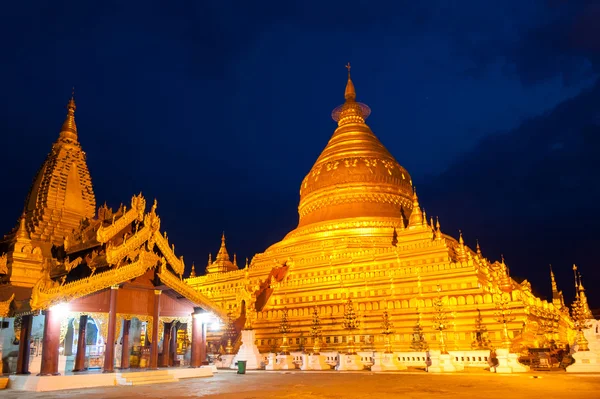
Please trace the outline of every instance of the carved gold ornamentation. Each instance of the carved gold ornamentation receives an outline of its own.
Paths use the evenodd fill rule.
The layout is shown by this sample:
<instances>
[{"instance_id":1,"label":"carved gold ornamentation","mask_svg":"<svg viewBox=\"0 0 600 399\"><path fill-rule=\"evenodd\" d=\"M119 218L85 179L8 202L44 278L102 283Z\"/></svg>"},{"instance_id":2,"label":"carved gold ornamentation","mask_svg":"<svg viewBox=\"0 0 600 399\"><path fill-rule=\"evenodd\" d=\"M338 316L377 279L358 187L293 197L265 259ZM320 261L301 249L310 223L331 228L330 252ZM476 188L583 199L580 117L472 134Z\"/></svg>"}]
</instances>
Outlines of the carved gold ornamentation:
<instances>
[{"instance_id":1,"label":"carved gold ornamentation","mask_svg":"<svg viewBox=\"0 0 600 399\"><path fill-rule=\"evenodd\" d=\"M183 257L177 258L169 245L167 238L158 231L156 231L153 236L156 244L159 249L164 256L169 264L178 275L182 275L184 271L185 266L183 261Z\"/></svg>"},{"instance_id":2,"label":"carved gold ornamentation","mask_svg":"<svg viewBox=\"0 0 600 399\"><path fill-rule=\"evenodd\" d=\"M33 288L30 303L32 310L46 309L54 304L61 302L67 302L124 282L132 279L141 275L157 263L159 259L157 255L151 252L146 251L139 253L138 260L132 263L115 270L110 270L82 279L71 282L62 286L56 286L45 272Z\"/></svg>"},{"instance_id":3,"label":"carved gold ornamentation","mask_svg":"<svg viewBox=\"0 0 600 399\"><path fill-rule=\"evenodd\" d=\"M164 332L164 325L167 323L180 322L178 323L189 325L188 330L191 331L191 320L192 320L191 316L189 317L176 317L164 316L160 316L159 319L159 330L158 335L159 339L162 339Z\"/></svg>"},{"instance_id":4,"label":"carved gold ornamentation","mask_svg":"<svg viewBox=\"0 0 600 399\"><path fill-rule=\"evenodd\" d=\"M98 242L105 243L125 228L135 220L142 221L144 217L146 202L143 196L141 194L132 196L131 204L131 208L122 216L107 227L102 226L98 229L96 238Z\"/></svg>"},{"instance_id":5,"label":"carved gold ornamentation","mask_svg":"<svg viewBox=\"0 0 600 399\"><path fill-rule=\"evenodd\" d=\"M15 298L15 294L13 293L9 299L5 301L0 301L0 317L8 317L9 311L10 313L10 305L14 299Z\"/></svg>"},{"instance_id":6,"label":"carved gold ornamentation","mask_svg":"<svg viewBox=\"0 0 600 399\"><path fill-rule=\"evenodd\" d=\"M163 283L194 303L213 313L222 320L226 320L227 312L215 303L194 289L167 270L165 266L161 265L158 275Z\"/></svg>"},{"instance_id":7,"label":"carved gold ornamentation","mask_svg":"<svg viewBox=\"0 0 600 399\"><path fill-rule=\"evenodd\" d=\"M73 319L71 316L66 316L61 320L60 324L59 343L64 346L64 341L70 325Z\"/></svg>"},{"instance_id":8,"label":"carved gold ornamentation","mask_svg":"<svg viewBox=\"0 0 600 399\"><path fill-rule=\"evenodd\" d=\"M72 261L67 260L64 265L67 272L69 272L73 269L81 264L83 260L81 257L77 257Z\"/></svg>"},{"instance_id":9,"label":"carved gold ornamentation","mask_svg":"<svg viewBox=\"0 0 600 399\"><path fill-rule=\"evenodd\" d=\"M98 333L102 338L104 342L108 344L106 341L108 337L108 321L109 315L108 313L94 312L88 312L87 314L93 319L98 329Z\"/></svg>"}]
</instances>

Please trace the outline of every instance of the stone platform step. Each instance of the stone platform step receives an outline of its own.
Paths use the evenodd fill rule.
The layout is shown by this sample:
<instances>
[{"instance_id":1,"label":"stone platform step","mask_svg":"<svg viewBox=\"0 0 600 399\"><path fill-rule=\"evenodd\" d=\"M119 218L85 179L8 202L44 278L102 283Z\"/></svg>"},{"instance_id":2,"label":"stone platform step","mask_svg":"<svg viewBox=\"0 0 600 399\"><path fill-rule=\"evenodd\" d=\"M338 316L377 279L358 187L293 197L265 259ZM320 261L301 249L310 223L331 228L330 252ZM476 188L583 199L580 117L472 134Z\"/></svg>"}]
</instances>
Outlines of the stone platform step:
<instances>
[{"instance_id":1,"label":"stone platform step","mask_svg":"<svg viewBox=\"0 0 600 399\"><path fill-rule=\"evenodd\" d=\"M116 385L144 385L149 384L162 383L177 382L178 380L174 375L170 373L166 370L152 370L154 371L134 372L116 373Z\"/></svg>"}]
</instances>

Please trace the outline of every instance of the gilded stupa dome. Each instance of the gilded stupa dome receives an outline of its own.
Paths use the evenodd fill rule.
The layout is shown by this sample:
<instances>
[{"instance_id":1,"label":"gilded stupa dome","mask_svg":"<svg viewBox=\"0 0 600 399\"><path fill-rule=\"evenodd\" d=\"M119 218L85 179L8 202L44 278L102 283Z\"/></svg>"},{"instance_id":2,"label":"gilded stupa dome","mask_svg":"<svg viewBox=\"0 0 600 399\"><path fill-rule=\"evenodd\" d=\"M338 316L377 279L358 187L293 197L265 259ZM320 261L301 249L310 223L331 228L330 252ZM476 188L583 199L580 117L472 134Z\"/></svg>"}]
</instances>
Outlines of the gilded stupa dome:
<instances>
[{"instance_id":1,"label":"gilded stupa dome","mask_svg":"<svg viewBox=\"0 0 600 399\"><path fill-rule=\"evenodd\" d=\"M413 190L411 178L406 169L402 167L377 138L365 122L370 113L369 107L356 101L356 94L349 70L345 94L345 103L334 110L331 117L339 124L330 140L310 171L303 180L300 188L299 219L299 228L310 224L346 218L367 217L389 217L398 218L402 212L407 219L413 206Z\"/></svg>"}]
</instances>

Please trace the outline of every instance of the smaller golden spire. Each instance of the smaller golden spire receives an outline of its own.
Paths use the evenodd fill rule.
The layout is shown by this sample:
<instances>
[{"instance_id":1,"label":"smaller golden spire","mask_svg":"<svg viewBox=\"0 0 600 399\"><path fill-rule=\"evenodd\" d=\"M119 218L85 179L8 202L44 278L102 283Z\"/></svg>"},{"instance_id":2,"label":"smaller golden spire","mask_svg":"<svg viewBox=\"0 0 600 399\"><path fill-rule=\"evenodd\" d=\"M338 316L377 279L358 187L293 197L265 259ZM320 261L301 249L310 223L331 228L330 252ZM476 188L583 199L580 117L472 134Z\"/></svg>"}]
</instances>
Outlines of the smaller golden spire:
<instances>
[{"instance_id":1,"label":"smaller golden spire","mask_svg":"<svg viewBox=\"0 0 600 399\"><path fill-rule=\"evenodd\" d=\"M233 260L233 264L237 269L237 260L236 253L234 253Z\"/></svg>"},{"instance_id":2,"label":"smaller golden spire","mask_svg":"<svg viewBox=\"0 0 600 399\"><path fill-rule=\"evenodd\" d=\"M572 269L574 273L575 284L576 292L575 290L576 296L576 298L579 298L579 285L578 278L577 267L574 263Z\"/></svg>"},{"instance_id":3,"label":"smaller golden spire","mask_svg":"<svg viewBox=\"0 0 600 399\"><path fill-rule=\"evenodd\" d=\"M442 240L442 236L440 224L439 219L440 218L436 216L436 225L435 236L436 240Z\"/></svg>"},{"instance_id":4,"label":"smaller golden spire","mask_svg":"<svg viewBox=\"0 0 600 399\"><path fill-rule=\"evenodd\" d=\"M557 284L555 280L555 276L553 272L552 266L551 264L549 265L550 269L551 283L553 293L559 292L558 291Z\"/></svg>"},{"instance_id":5,"label":"smaller golden spire","mask_svg":"<svg viewBox=\"0 0 600 399\"><path fill-rule=\"evenodd\" d=\"M249 261L247 257L246 256L245 263L245 268L248 268L249 264Z\"/></svg>"},{"instance_id":6,"label":"smaller golden spire","mask_svg":"<svg viewBox=\"0 0 600 399\"><path fill-rule=\"evenodd\" d=\"M16 237L22 239L30 239L29 233L28 232L26 228L26 217L25 213L23 213L19 221L19 226L16 233Z\"/></svg>"},{"instance_id":7,"label":"smaller golden spire","mask_svg":"<svg viewBox=\"0 0 600 399\"><path fill-rule=\"evenodd\" d=\"M477 255L482 256L482 252L480 247L478 239L476 239L476 249Z\"/></svg>"},{"instance_id":8,"label":"smaller golden spire","mask_svg":"<svg viewBox=\"0 0 600 399\"><path fill-rule=\"evenodd\" d=\"M209 267L212 263L212 255L210 252L208 255L208 265Z\"/></svg>"},{"instance_id":9,"label":"smaller golden spire","mask_svg":"<svg viewBox=\"0 0 600 399\"><path fill-rule=\"evenodd\" d=\"M427 224L427 217L425 208L424 207L422 213L423 225L426 226Z\"/></svg>"},{"instance_id":10,"label":"smaller golden spire","mask_svg":"<svg viewBox=\"0 0 600 399\"><path fill-rule=\"evenodd\" d=\"M192 265L190 274L190 278L196 277L195 266L195 265L193 262Z\"/></svg>"},{"instance_id":11,"label":"smaller golden spire","mask_svg":"<svg viewBox=\"0 0 600 399\"><path fill-rule=\"evenodd\" d=\"M417 191L416 192L416 187L413 186L413 208L411 214L409 218L409 227L414 226L421 225L422 223L423 217L418 200Z\"/></svg>"},{"instance_id":12,"label":"smaller golden spire","mask_svg":"<svg viewBox=\"0 0 600 399\"><path fill-rule=\"evenodd\" d=\"M464 246L464 240L462 235L462 231L460 229L459 231L459 244L462 246Z\"/></svg>"}]
</instances>

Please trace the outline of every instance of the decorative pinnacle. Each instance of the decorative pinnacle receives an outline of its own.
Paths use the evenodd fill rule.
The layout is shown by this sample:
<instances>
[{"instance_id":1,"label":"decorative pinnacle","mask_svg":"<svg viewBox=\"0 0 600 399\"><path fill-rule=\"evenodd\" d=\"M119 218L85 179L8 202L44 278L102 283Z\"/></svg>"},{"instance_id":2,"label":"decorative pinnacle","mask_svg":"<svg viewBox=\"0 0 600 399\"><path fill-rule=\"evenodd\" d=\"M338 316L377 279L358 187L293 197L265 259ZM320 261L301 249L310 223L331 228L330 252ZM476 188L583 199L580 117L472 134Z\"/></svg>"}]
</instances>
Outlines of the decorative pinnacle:
<instances>
[{"instance_id":1,"label":"decorative pinnacle","mask_svg":"<svg viewBox=\"0 0 600 399\"><path fill-rule=\"evenodd\" d=\"M347 102L354 102L356 98L356 94L355 89L353 83L351 79L350 71L351 67L349 62L346 66L348 70L348 80L345 91L345 98Z\"/></svg>"},{"instance_id":2,"label":"decorative pinnacle","mask_svg":"<svg viewBox=\"0 0 600 399\"><path fill-rule=\"evenodd\" d=\"M459 243L462 245L464 245L464 240L462 235L462 231L460 229L459 231Z\"/></svg>"},{"instance_id":3,"label":"decorative pinnacle","mask_svg":"<svg viewBox=\"0 0 600 399\"><path fill-rule=\"evenodd\" d=\"M75 121L74 115L76 108L74 97L74 86L72 92L72 96L68 103L66 107L68 111L64 122L63 123L60 134L60 138L64 139L77 140L77 129Z\"/></svg>"},{"instance_id":4,"label":"decorative pinnacle","mask_svg":"<svg viewBox=\"0 0 600 399\"><path fill-rule=\"evenodd\" d=\"M343 105L341 105L334 109L331 115L334 120L338 123L338 127L348 123L364 123L366 118L370 115L371 110L367 105L356 102L356 91L353 83L351 79L350 71L351 67L349 62L345 67L348 69L348 78L344 96L346 101Z\"/></svg>"}]
</instances>

